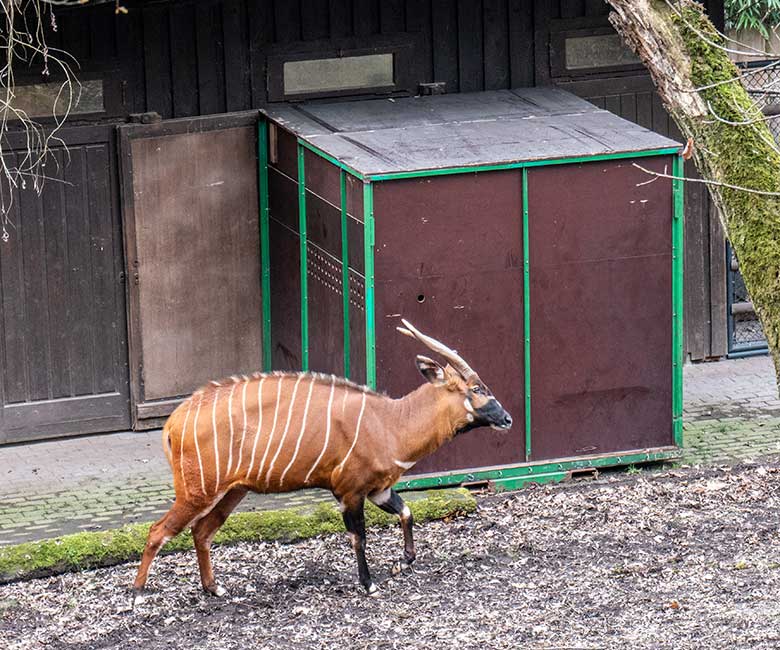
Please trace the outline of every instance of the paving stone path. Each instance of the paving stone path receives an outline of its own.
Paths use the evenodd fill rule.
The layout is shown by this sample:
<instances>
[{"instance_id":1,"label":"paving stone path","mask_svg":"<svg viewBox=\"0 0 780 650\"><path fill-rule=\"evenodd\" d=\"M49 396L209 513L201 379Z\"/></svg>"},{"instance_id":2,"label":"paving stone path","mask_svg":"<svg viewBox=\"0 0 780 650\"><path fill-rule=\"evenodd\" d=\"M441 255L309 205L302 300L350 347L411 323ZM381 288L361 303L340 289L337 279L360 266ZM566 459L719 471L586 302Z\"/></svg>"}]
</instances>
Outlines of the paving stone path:
<instances>
[{"instance_id":1,"label":"paving stone path","mask_svg":"<svg viewBox=\"0 0 780 650\"><path fill-rule=\"evenodd\" d=\"M153 521L161 516L171 505L174 496L170 468L162 452L159 431L105 434L0 448L0 545L46 538L69 533L115 527L128 523ZM319 490L306 491L280 495L249 495L239 507L239 511L277 509L293 506L308 507L332 498L329 493Z\"/></svg>"},{"instance_id":2,"label":"paving stone path","mask_svg":"<svg viewBox=\"0 0 780 650\"><path fill-rule=\"evenodd\" d=\"M173 498L169 467L161 451L159 432L134 432L99 435L0 448L0 545L45 538L80 531L115 527L126 523L154 520L167 510ZM770 359L765 356L685 366L685 390L684 463L693 464L741 460L780 452L780 408ZM238 510L276 509L291 506L309 507L332 498L325 491L310 490L284 495L249 495Z\"/></svg>"},{"instance_id":3,"label":"paving stone path","mask_svg":"<svg viewBox=\"0 0 780 650\"><path fill-rule=\"evenodd\" d=\"M684 463L696 464L751 459L780 452L780 402L775 382L773 366L769 357L765 355L710 363L688 364L684 369Z\"/></svg>"}]
</instances>

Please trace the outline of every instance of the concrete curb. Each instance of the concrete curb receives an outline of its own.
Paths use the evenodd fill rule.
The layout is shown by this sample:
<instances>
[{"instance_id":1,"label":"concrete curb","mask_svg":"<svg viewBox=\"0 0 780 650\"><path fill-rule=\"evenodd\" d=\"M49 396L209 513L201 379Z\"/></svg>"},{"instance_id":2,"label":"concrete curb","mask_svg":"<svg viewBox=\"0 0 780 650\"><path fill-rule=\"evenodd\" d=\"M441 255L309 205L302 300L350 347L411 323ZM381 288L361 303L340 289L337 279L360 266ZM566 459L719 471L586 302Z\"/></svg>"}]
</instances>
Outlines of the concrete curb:
<instances>
[{"instance_id":1,"label":"concrete curb","mask_svg":"<svg viewBox=\"0 0 780 650\"><path fill-rule=\"evenodd\" d=\"M130 525L114 530L78 533L52 539L0 547L0 584L21 580L123 563L140 558L151 523ZM344 531L341 515L334 504L321 504L312 511L296 508L255 512L237 513L230 517L214 539L216 544L232 544L248 541L272 541L293 542L319 535ZM465 515L476 510L476 500L465 488L430 490L407 501L417 522ZM387 526L397 522L397 518L383 512L369 503L366 508L366 524L373 527ZM163 552L168 553L190 549L194 546L188 530L170 541Z\"/></svg>"}]
</instances>

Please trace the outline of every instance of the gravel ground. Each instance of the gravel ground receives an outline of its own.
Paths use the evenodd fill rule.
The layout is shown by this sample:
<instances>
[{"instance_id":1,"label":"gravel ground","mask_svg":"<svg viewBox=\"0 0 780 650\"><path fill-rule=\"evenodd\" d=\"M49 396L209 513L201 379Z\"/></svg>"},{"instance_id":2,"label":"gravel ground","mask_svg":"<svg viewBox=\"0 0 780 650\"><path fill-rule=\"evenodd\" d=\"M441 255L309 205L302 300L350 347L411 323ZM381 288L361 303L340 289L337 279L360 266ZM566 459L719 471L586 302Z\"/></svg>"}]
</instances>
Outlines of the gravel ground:
<instances>
[{"instance_id":1,"label":"gravel ground","mask_svg":"<svg viewBox=\"0 0 780 650\"><path fill-rule=\"evenodd\" d=\"M417 527L418 561L414 572L392 577L390 567L400 553L400 532L396 529L369 532L369 561L382 590L378 598L366 598L357 587L354 558L343 536L331 536L293 544L247 544L214 550L215 571L230 594L221 600L200 593L194 552L164 556L153 565L148 601L130 612L128 588L137 567L130 565L0 586L0 636L2 648L123 648L166 649L269 648L305 650L316 648L630 648L780 648L780 463L771 463L701 470L686 469L636 476L620 475L561 486L535 486L514 494L481 497L477 514L448 522L435 522Z\"/></svg>"}]
</instances>

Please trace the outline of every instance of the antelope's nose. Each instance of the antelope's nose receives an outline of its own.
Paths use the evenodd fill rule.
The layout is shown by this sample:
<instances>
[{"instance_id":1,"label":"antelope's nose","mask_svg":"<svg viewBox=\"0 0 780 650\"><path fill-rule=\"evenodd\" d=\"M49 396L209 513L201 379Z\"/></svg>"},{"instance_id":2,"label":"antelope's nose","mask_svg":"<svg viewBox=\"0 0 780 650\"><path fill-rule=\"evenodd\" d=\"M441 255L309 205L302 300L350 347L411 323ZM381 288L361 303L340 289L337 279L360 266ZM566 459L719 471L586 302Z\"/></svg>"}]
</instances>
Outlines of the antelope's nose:
<instances>
[{"instance_id":1,"label":"antelope's nose","mask_svg":"<svg viewBox=\"0 0 780 650\"><path fill-rule=\"evenodd\" d=\"M512 426L513 419L512 418L508 413L505 413L501 424L504 427L508 429Z\"/></svg>"}]
</instances>

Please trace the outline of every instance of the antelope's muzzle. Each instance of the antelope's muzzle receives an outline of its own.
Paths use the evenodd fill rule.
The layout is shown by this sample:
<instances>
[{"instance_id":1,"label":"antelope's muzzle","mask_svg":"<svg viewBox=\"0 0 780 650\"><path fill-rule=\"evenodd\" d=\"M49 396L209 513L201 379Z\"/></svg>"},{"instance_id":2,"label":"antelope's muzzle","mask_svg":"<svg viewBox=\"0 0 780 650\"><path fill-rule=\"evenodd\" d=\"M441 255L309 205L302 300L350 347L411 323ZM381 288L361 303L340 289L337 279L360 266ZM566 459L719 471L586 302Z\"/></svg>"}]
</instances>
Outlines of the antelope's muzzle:
<instances>
[{"instance_id":1,"label":"antelope's muzzle","mask_svg":"<svg viewBox=\"0 0 780 650\"><path fill-rule=\"evenodd\" d=\"M502 406L499 401L494 398L479 410L478 408L477 412L484 422L494 429L499 430L507 430L512 426L513 420L511 416Z\"/></svg>"}]
</instances>

